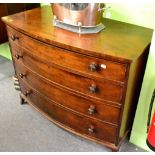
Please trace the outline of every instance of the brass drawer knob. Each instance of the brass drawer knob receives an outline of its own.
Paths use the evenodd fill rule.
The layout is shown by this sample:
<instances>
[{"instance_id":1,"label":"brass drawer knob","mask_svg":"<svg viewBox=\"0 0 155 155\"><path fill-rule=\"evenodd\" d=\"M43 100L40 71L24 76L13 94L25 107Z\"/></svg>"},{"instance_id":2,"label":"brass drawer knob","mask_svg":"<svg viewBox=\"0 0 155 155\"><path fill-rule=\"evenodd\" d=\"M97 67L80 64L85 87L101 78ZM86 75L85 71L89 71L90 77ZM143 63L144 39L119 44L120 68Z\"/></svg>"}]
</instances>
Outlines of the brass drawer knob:
<instances>
[{"instance_id":1,"label":"brass drawer knob","mask_svg":"<svg viewBox=\"0 0 155 155\"><path fill-rule=\"evenodd\" d=\"M88 129L89 134L95 133L94 132L94 127L95 126L91 125L90 126Z\"/></svg>"},{"instance_id":2,"label":"brass drawer knob","mask_svg":"<svg viewBox=\"0 0 155 155\"><path fill-rule=\"evenodd\" d=\"M89 70L92 72L97 71L99 69L99 65L93 62L93 64L92 62L89 66Z\"/></svg>"},{"instance_id":3,"label":"brass drawer knob","mask_svg":"<svg viewBox=\"0 0 155 155\"><path fill-rule=\"evenodd\" d=\"M92 93L96 93L97 91L97 86L95 84L91 84L91 86L89 88L89 92Z\"/></svg>"},{"instance_id":4,"label":"brass drawer knob","mask_svg":"<svg viewBox=\"0 0 155 155\"><path fill-rule=\"evenodd\" d=\"M88 112L91 116L92 115L96 112L96 109L94 105L90 105L89 110L88 108Z\"/></svg>"},{"instance_id":5,"label":"brass drawer knob","mask_svg":"<svg viewBox=\"0 0 155 155\"><path fill-rule=\"evenodd\" d=\"M22 78L26 76L26 74L21 73L19 74L20 78Z\"/></svg>"},{"instance_id":6,"label":"brass drawer knob","mask_svg":"<svg viewBox=\"0 0 155 155\"><path fill-rule=\"evenodd\" d=\"M15 54L16 59L23 58L23 56L18 54Z\"/></svg>"},{"instance_id":7,"label":"brass drawer knob","mask_svg":"<svg viewBox=\"0 0 155 155\"><path fill-rule=\"evenodd\" d=\"M31 94L31 91L27 91L23 93L26 97L27 96Z\"/></svg>"},{"instance_id":8,"label":"brass drawer knob","mask_svg":"<svg viewBox=\"0 0 155 155\"><path fill-rule=\"evenodd\" d=\"M14 40L18 39L20 38L16 35L11 35L11 36L12 41L16 41Z\"/></svg>"}]
</instances>

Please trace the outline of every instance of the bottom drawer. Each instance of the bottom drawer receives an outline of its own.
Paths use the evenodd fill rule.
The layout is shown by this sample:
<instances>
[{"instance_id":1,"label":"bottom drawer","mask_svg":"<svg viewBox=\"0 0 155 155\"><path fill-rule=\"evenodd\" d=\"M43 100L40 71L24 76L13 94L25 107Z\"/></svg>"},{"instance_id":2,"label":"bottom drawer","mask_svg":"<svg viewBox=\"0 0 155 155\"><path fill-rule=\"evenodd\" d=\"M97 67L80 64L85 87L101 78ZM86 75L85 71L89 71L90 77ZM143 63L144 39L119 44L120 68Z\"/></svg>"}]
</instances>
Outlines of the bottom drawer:
<instances>
[{"instance_id":1,"label":"bottom drawer","mask_svg":"<svg viewBox=\"0 0 155 155\"><path fill-rule=\"evenodd\" d=\"M62 125L67 128L69 127L72 130L76 132L86 136L90 138L102 141L103 139L103 142L106 141L114 144L116 140L116 137L117 127L107 124L86 118L77 114L72 112L69 110L65 108L60 105L54 103L46 97L42 95L32 88L26 83L21 80L20 79L20 84L22 93L26 95L28 100L29 100L38 108L47 115L53 120L58 122Z\"/></svg>"}]
</instances>

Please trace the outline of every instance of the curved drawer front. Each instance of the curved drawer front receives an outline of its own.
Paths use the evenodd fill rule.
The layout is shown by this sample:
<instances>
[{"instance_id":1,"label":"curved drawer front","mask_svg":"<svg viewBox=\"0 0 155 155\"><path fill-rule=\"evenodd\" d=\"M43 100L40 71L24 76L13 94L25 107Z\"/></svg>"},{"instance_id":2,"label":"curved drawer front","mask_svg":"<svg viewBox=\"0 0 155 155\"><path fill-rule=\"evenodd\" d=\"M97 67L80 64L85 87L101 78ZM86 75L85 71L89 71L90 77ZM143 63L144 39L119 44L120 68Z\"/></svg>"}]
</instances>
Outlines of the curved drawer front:
<instances>
[{"instance_id":1,"label":"curved drawer front","mask_svg":"<svg viewBox=\"0 0 155 155\"><path fill-rule=\"evenodd\" d=\"M38 41L20 33L11 28L8 27L9 39L11 44L13 43L12 42L17 44L28 50L28 51L36 57L41 58L44 62L55 64L57 65L73 72L78 72L85 75L92 76L96 78L101 78L113 80L122 82L126 81L126 67L128 67L124 64L119 63L105 60L103 59L99 59L84 55L80 54L56 47L45 44ZM14 35L18 37L19 38L13 41L10 37Z\"/></svg>"},{"instance_id":2,"label":"curved drawer front","mask_svg":"<svg viewBox=\"0 0 155 155\"><path fill-rule=\"evenodd\" d=\"M92 100L85 98L77 94L69 92L67 90L54 85L44 80L37 75L32 72L28 69L25 69L20 63L18 66L16 62L16 64L17 74L19 78L19 80L23 79L25 81L34 88L42 94L46 96L55 102L73 110L81 113L90 117L96 118L106 122L115 123L113 124L118 124L119 120L120 111L120 107L116 106L110 106L106 104L109 103L104 101L102 102ZM21 74L21 67L24 72L25 73L23 77L19 74Z\"/></svg>"},{"instance_id":3,"label":"curved drawer front","mask_svg":"<svg viewBox=\"0 0 155 155\"><path fill-rule=\"evenodd\" d=\"M103 80L101 81L95 80L78 75L59 69L56 68L56 67L49 65L46 64L37 59L33 58L28 54L22 51L22 58L17 61L23 62L25 66L26 66L35 72L36 72L40 75L48 79L52 82L58 85L60 85L72 90L73 91L77 91L80 93L82 93L91 97L107 100L115 102L121 102L123 94L124 89L124 85L122 84L107 80ZM16 55L17 53L15 49L15 51L13 50L14 55ZM21 55L21 51L20 54L17 55ZM24 69L23 72L25 72Z\"/></svg>"},{"instance_id":4,"label":"curved drawer front","mask_svg":"<svg viewBox=\"0 0 155 155\"><path fill-rule=\"evenodd\" d=\"M117 129L115 126L106 124L89 119L76 114L67 109L57 105L45 98L31 88L27 85L25 83L21 82L21 89L23 93L27 92L28 91L30 92L27 96L28 99L38 108L43 112L49 116L49 117L58 122L65 126L70 128L71 130L76 131L76 132L89 137L92 138L99 139L105 141L112 142L110 143L115 143L116 137L116 133Z\"/></svg>"}]
</instances>

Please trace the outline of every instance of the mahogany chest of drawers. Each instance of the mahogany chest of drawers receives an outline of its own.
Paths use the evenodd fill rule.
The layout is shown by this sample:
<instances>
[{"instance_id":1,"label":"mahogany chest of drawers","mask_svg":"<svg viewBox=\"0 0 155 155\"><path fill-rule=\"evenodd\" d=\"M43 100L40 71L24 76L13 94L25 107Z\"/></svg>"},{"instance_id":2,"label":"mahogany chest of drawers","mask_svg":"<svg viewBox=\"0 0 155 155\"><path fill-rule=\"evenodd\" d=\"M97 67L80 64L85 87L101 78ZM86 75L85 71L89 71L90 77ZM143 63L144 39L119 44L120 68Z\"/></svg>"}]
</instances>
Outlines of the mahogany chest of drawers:
<instances>
[{"instance_id":1,"label":"mahogany chest of drawers","mask_svg":"<svg viewBox=\"0 0 155 155\"><path fill-rule=\"evenodd\" d=\"M21 101L29 103L55 124L77 135L104 145L115 151L119 149L122 141L127 135L131 128L140 90L152 35L152 30L146 28L107 19L102 19L106 29L97 34L80 35L52 26L52 13L50 7L43 7L2 18L6 25L14 64L15 72L20 84L21 94L20 92Z\"/></svg>"}]
</instances>

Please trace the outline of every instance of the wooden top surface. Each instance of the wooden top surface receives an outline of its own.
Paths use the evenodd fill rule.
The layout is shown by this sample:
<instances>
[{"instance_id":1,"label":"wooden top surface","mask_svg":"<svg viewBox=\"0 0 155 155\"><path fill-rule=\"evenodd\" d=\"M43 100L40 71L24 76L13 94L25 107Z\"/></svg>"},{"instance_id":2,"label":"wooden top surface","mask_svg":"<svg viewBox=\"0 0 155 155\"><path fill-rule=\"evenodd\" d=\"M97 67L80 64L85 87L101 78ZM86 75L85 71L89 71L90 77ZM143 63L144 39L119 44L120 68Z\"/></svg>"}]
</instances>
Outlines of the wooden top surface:
<instances>
[{"instance_id":1,"label":"wooden top surface","mask_svg":"<svg viewBox=\"0 0 155 155\"><path fill-rule=\"evenodd\" d=\"M153 30L146 28L125 23L108 19L102 19L103 23L106 27L106 29L99 33L95 34L90 34L80 35L76 33L70 32L53 26L52 19L53 19L51 7L49 6L44 6L44 7L31 10L4 17L2 19L6 24L34 38L47 43L64 48L88 55L94 56L107 59L123 62L130 62L136 60L142 53L146 47L150 44L152 36Z\"/></svg>"}]
</instances>

